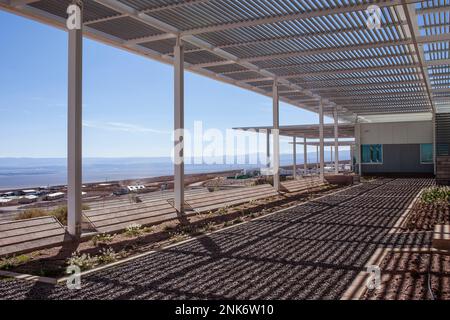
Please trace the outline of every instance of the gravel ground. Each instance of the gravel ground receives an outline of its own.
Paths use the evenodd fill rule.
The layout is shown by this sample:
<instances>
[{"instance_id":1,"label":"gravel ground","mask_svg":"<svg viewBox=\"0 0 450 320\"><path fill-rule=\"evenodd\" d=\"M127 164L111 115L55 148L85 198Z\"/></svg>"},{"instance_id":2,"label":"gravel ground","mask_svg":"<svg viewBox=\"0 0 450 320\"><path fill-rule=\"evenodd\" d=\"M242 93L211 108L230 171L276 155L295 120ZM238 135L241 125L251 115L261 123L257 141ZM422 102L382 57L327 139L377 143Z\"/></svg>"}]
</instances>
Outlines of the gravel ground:
<instances>
[{"instance_id":1,"label":"gravel ground","mask_svg":"<svg viewBox=\"0 0 450 320\"><path fill-rule=\"evenodd\" d=\"M12 280L0 280L0 298L7 299L339 299L377 248L383 246L421 245L430 243L430 233L414 233L388 234L390 229L419 191L431 183L432 179L384 179L366 183L276 214L241 225L86 276L82 278L82 289L71 291L62 286L56 286Z\"/></svg>"},{"instance_id":2,"label":"gravel ground","mask_svg":"<svg viewBox=\"0 0 450 320\"><path fill-rule=\"evenodd\" d=\"M437 253L394 252L389 252L381 265L382 271L381 289L368 291L364 295L363 299L418 300L450 300L450 256Z\"/></svg>"}]
</instances>

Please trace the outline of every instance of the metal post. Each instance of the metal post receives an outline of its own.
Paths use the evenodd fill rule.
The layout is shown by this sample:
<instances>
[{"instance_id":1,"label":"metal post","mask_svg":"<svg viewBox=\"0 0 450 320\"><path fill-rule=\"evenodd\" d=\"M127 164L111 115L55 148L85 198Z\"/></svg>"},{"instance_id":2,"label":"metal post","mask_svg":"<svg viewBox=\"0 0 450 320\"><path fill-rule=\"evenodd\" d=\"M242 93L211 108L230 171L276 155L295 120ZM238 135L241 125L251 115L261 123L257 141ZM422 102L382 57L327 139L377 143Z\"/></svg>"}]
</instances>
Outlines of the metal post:
<instances>
[{"instance_id":1,"label":"metal post","mask_svg":"<svg viewBox=\"0 0 450 320\"><path fill-rule=\"evenodd\" d=\"M432 117L432 130L433 148L432 146L433 154L434 173L434 175L436 175L437 169L436 152L437 154L436 145L436 113L434 109L433 108Z\"/></svg>"},{"instance_id":2,"label":"metal post","mask_svg":"<svg viewBox=\"0 0 450 320\"><path fill-rule=\"evenodd\" d=\"M358 173L361 177L362 176L361 151L361 138L360 134L361 132L360 127L360 123L358 122L358 118L356 118L355 128L355 132L356 148L355 146L356 158L358 169Z\"/></svg>"},{"instance_id":3,"label":"metal post","mask_svg":"<svg viewBox=\"0 0 450 320\"><path fill-rule=\"evenodd\" d=\"M278 192L280 189L279 166L279 126L279 102L278 87L276 79L273 84L273 171L274 169L273 175L273 179L274 187Z\"/></svg>"},{"instance_id":4,"label":"metal post","mask_svg":"<svg viewBox=\"0 0 450 320\"><path fill-rule=\"evenodd\" d=\"M267 162L267 166L269 169L271 165L270 160L270 131L271 130L267 129L266 136L266 150Z\"/></svg>"},{"instance_id":5,"label":"metal post","mask_svg":"<svg viewBox=\"0 0 450 320\"><path fill-rule=\"evenodd\" d=\"M174 127L175 133L174 169L174 208L180 213L184 213L184 49L180 38L177 38L175 47L174 48Z\"/></svg>"},{"instance_id":6,"label":"metal post","mask_svg":"<svg viewBox=\"0 0 450 320\"><path fill-rule=\"evenodd\" d=\"M67 200L68 209L67 222L69 234L76 238L81 237L82 209L82 47L83 39L82 22L77 27L68 31L68 146L67 162L68 178L68 191ZM83 10L82 6L78 5L80 15L76 18L83 22Z\"/></svg>"},{"instance_id":7,"label":"metal post","mask_svg":"<svg viewBox=\"0 0 450 320\"><path fill-rule=\"evenodd\" d=\"M307 172L308 165L307 162L308 164L307 149L307 141L305 136L304 138L304 174L308 173Z\"/></svg>"},{"instance_id":8,"label":"metal post","mask_svg":"<svg viewBox=\"0 0 450 320\"><path fill-rule=\"evenodd\" d=\"M333 146L330 146L330 166L333 161Z\"/></svg>"},{"instance_id":9,"label":"metal post","mask_svg":"<svg viewBox=\"0 0 450 320\"><path fill-rule=\"evenodd\" d=\"M297 154L296 145L296 137L293 137L293 178L296 179L296 172L297 168L296 167L297 157L296 152Z\"/></svg>"},{"instance_id":10,"label":"metal post","mask_svg":"<svg viewBox=\"0 0 450 320\"><path fill-rule=\"evenodd\" d=\"M335 139L334 143L335 149L335 174L339 174L339 145L338 118L338 112L336 108L334 110L334 133Z\"/></svg>"},{"instance_id":11,"label":"metal post","mask_svg":"<svg viewBox=\"0 0 450 320\"><path fill-rule=\"evenodd\" d=\"M352 144L350 147L350 158L351 160L350 165L351 171L355 172L353 171L355 171L354 168L353 162L354 158L354 147Z\"/></svg>"},{"instance_id":12,"label":"metal post","mask_svg":"<svg viewBox=\"0 0 450 320\"><path fill-rule=\"evenodd\" d=\"M323 103L322 99L320 99L319 106L319 128L320 148L320 177L323 182L324 180L324 118L323 107Z\"/></svg>"},{"instance_id":13,"label":"metal post","mask_svg":"<svg viewBox=\"0 0 450 320\"><path fill-rule=\"evenodd\" d=\"M318 171L319 167L319 147L317 144L316 149L316 168Z\"/></svg>"}]
</instances>

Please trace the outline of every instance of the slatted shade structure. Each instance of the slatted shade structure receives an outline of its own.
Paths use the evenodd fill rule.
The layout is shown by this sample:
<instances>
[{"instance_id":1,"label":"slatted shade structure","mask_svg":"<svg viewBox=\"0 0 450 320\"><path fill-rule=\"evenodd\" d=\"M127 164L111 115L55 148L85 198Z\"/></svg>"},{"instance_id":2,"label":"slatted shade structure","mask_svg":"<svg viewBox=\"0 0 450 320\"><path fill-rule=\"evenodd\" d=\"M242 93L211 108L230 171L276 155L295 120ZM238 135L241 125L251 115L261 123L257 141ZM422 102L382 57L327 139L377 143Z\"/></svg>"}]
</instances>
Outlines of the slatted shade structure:
<instances>
[{"instance_id":1,"label":"slatted shade structure","mask_svg":"<svg viewBox=\"0 0 450 320\"><path fill-rule=\"evenodd\" d=\"M436 109L444 110L448 107L449 89L449 0L418 1L414 0L306 0L19 0L0 0L0 8L39 21L67 30L68 12L75 12L82 21L76 28L69 28L68 35L68 232L77 238L81 233L82 139L82 86L83 36L157 60L174 65L174 132L178 134L184 130L184 69L188 70L271 97L273 102L273 129L280 128L280 135L309 138L320 138L320 179L324 182L324 138L334 137L337 155L339 137L347 138L355 136L356 146L360 145L360 122L370 117L386 115L399 117L404 115L432 113L434 123ZM319 126L304 128L297 126L279 126L279 100L319 113ZM178 214L184 212L184 176L183 133L175 138L176 147L181 145L181 152L174 153L174 207ZM277 130L273 130L273 184L276 191L280 191L279 168L279 140ZM325 115L334 117L334 125L323 125ZM361 173L361 163L358 151L358 172Z\"/></svg>"},{"instance_id":2,"label":"slatted shade structure","mask_svg":"<svg viewBox=\"0 0 450 320\"><path fill-rule=\"evenodd\" d=\"M420 36L434 39L435 41L423 44L423 58L426 62L426 79L427 83L431 89L432 95L432 99L436 107L436 112L450 112L450 49L448 40L450 32L450 12L449 10L450 2L448 1L433 1L421 2L418 6L417 15L418 13L418 28L420 31Z\"/></svg>"},{"instance_id":3,"label":"slatted shade structure","mask_svg":"<svg viewBox=\"0 0 450 320\"><path fill-rule=\"evenodd\" d=\"M310 139L319 139L319 125L310 124L312 125L298 125L280 126L279 130L280 136L296 137L300 137ZM352 124L339 124L339 129L338 133L340 138L354 138L355 134L354 135L355 126ZM232 129L246 131L250 130L254 132L267 132L267 130L272 130L272 127L266 126L262 126L260 127L237 127ZM335 138L334 128L334 124L324 124L324 139Z\"/></svg>"},{"instance_id":4,"label":"slatted shade structure","mask_svg":"<svg viewBox=\"0 0 450 320\"><path fill-rule=\"evenodd\" d=\"M185 67L195 72L270 96L274 79L278 80L280 100L310 110L317 110L318 99L322 99L326 115L335 107L340 109L339 118L351 121L353 115L414 112L431 112L434 103L446 103L449 93L449 1L426 1L394 0L388 1L282 0L85 0L84 5L84 35L167 63L173 63L173 49L176 37L180 36L185 46ZM64 28L67 15L66 10L71 0L0 0L1 8ZM365 10L373 3L381 8L379 29L369 29L366 24L370 14Z\"/></svg>"},{"instance_id":5,"label":"slatted shade structure","mask_svg":"<svg viewBox=\"0 0 450 320\"><path fill-rule=\"evenodd\" d=\"M353 146L355 145L355 141L339 141L338 144L339 147L344 147ZM329 147L334 147L335 145L334 141L325 141L324 144L324 146ZM320 142L314 141L308 141L307 144L309 146L320 146ZM303 142L296 142L297 145L302 145L305 143ZM293 142L289 142L289 144L293 144Z\"/></svg>"}]
</instances>

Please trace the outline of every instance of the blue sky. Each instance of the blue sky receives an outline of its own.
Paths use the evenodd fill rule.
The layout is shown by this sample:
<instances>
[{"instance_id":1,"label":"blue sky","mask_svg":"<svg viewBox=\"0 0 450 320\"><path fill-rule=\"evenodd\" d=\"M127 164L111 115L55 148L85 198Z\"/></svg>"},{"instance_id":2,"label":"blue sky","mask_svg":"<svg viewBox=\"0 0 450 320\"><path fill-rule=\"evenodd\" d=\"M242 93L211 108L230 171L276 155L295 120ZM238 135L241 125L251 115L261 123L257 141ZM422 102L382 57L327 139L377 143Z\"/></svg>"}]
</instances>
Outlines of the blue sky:
<instances>
[{"instance_id":1,"label":"blue sky","mask_svg":"<svg viewBox=\"0 0 450 320\"><path fill-rule=\"evenodd\" d=\"M170 156L172 144L170 131L173 127L173 67L86 39L84 43L84 61L83 156L88 157L133 157ZM0 53L0 141L0 157L66 157L67 91L67 32L0 11L0 42L2 46ZM188 72L185 76L185 128L192 129L195 121L203 121L204 129L215 128L222 130L237 126L270 125L272 121L272 102L270 98L236 87ZM292 106L280 103L280 125L318 123L318 115ZM285 139L281 145L281 152L290 154L291 148Z\"/></svg>"}]
</instances>

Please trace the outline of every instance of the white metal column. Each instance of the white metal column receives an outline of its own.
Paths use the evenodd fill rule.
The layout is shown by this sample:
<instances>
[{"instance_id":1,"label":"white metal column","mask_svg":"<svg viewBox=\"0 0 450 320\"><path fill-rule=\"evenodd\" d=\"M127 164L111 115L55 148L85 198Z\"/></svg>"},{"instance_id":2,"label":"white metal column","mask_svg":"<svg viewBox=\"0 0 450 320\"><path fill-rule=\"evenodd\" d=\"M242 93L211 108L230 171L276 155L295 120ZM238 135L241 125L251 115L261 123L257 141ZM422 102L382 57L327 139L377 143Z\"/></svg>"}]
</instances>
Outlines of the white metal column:
<instances>
[{"instance_id":1,"label":"white metal column","mask_svg":"<svg viewBox=\"0 0 450 320\"><path fill-rule=\"evenodd\" d=\"M339 172L339 141L338 122L338 113L336 107L334 110L334 135L335 139L334 143L335 151L335 174L338 174Z\"/></svg>"},{"instance_id":2,"label":"white metal column","mask_svg":"<svg viewBox=\"0 0 450 320\"><path fill-rule=\"evenodd\" d=\"M436 152L437 152L436 147L436 113L433 109L432 116L432 130L433 130L432 134L433 144L432 149L433 155L434 173L435 176L437 171Z\"/></svg>"},{"instance_id":3,"label":"white metal column","mask_svg":"<svg viewBox=\"0 0 450 320\"><path fill-rule=\"evenodd\" d=\"M276 79L273 84L273 171L274 169L273 176L273 181L274 187L278 192L280 189L279 166L279 126L279 102L278 87Z\"/></svg>"},{"instance_id":4,"label":"white metal column","mask_svg":"<svg viewBox=\"0 0 450 320\"><path fill-rule=\"evenodd\" d=\"M323 182L324 180L324 118L323 107L323 103L322 99L320 99L319 106L319 129L320 149L320 177Z\"/></svg>"},{"instance_id":5,"label":"white metal column","mask_svg":"<svg viewBox=\"0 0 450 320\"><path fill-rule=\"evenodd\" d=\"M305 136L304 139L304 146L303 144L304 148L304 174L308 173L307 172L308 165L307 162L308 164L307 149L307 140Z\"/></svg>"},{"instance_id":6,"label":"white metal column","mask_svg":"<svg viewBox=\"0 0 450 320\"><path fill-rule=\"evenodd\" d=\"M181 41L178 37L174 50L174 128L175 132L174 171L174 208L180 213L184 213L184 49Z\"/></svg>"},{"instance_id":7,"label":"white metal column","mask_svg":"<svg viewBox=\"0 0 450 320\"><path fill-rule=\"evenodd\" d=\"M266 150L267 162L267 166L269 169L271 165L270 160L270 154L271 156L270 149L270 131L271 130L267 129L266 136Z\"/></svg>"},{"instance_id":8,"label":"white metal column","mask_svg":"<svg viewBox=\"0 0 450 320\"><path fill-rule=\"evenodd\" d=\"M355 128L355 143L356 141L355 148L355 158L357 163L358 173L361 177L362 174L361 153L361 138L360 134L361 132L360 123L358 122L358 118L356 119Z\"/></svg>"},{"instance_id":9,"label":"white metal column","mask_svg":"<svg viewBox=\"0 0 450 320\"><path fill-rule=\"evenodd\" d=\"M77 238L81 236L82 198L82 44L83 40L82 23L80 23L79 29L74 28L68 31L68 146L67 154L68 186L68 212L67 221L69 234ZM80 21L82 21L82 7L80 7Z\"/></svg>"},{"instance_id":10,"label":"white metal column","mask_svg":"<svg viewBox=\"0 0 450 320\"><path fill-rule=\"evenodd\" d=\"M318 171L319 167L319 147L317 144L316 149L316 168Z\"/></svg>"},{"instance_id":11,"label":"white metal column","mask_svg":"<svg viewBox=\"0 0 450 320\"><path fill-rule=\"evenodd\" d=\"M353 171L355 171L354 168L354 145L351 145L350 148L350 158L351 160L350 165L351 171L355 172Z\"/></svg>"},{"instance_id":12,"label":"white metal column","mask_svg":"<svg viewBox=\"0 0 450 320\"><path fill-rule=\"evenodd\" d=\"M296 141L296 137L293 137L293 178L296 179L297 174L296 172L297 168L296 164L297 162L297 151L296 146L297 148Z\"/></svg>"}]
</instances>

